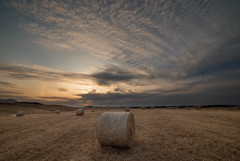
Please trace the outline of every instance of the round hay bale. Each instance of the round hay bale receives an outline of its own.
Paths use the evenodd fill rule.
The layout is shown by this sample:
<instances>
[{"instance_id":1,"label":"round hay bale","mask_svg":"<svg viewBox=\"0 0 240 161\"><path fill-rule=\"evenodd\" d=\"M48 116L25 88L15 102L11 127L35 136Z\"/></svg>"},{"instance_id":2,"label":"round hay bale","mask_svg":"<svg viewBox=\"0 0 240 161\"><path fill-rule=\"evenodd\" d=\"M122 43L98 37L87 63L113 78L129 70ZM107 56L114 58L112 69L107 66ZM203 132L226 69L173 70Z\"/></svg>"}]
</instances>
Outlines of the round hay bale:
<instances>
[{"instance_id":1,"label":"round hay bale","mask_svg":"<svg viewBox=\"0 0 240 161\"><path fill-rule=\"evenodd\" d=\"M76 112L76 116L80 116L84 115L84 110L82 109L77 109Z\"/></svg>"},{"instance_id":2,"label":"round hay bale","mask_svg":"<svg viewBox=\"0 0 240 161\"><path fill-rule=\"evenodd\" d=\"M17 117L22 116L24 116L24 111L18 111L16 114Z\"/></svg>"},{"instance_id":3,"label":"round hay bale","mask_svg":"<svg viewBox=\"0 0 240 161\"><path fill-rule=\"evenodd\" d=\"M201 106L196 106L195 107L197 110L201 110L202 109Z\"/></svg>"},{"instance_id":4,"label":"round hay bale","mask_svg":"<svg viewBox=\"0 0 240 161\"><path fill-rule=\"evenodd\" d=\"M128 112L130 111L130 108L125 108L125 111Z\"/></svg>"},{"instance_id":5,"label":"round hay bale","mask_svg":"<svg viewBox=\"0 0 240 161\"><path fill-rule=\"evenodd\" d=\"M130 147L132 144L134 139L135 133L135 124L134 115L130 112L107 112L103 113L98 121L96 131L98 141L101 145L106 146L107 146Z\"/></svg>"},{"instance_id":6,"label":"round hay bale","mask_svg":"<svg viewBox=\"0 0 240 161\"><path fill-rule=\"evenodd\" d=\"M56 114L60 114L61 111L60 110L56 110Z\"/></svg>"}]
</instances>

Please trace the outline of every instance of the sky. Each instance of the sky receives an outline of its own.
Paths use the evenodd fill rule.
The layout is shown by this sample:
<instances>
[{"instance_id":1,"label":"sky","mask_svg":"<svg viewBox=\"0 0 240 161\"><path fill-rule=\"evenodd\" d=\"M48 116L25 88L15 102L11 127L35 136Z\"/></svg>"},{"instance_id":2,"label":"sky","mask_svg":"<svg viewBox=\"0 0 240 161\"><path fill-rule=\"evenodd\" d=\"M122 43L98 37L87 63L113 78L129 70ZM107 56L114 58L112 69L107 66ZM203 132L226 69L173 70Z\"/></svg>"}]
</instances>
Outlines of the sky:
<instances>
[{"instance_id":1,"label":"sky","mask_svg":"<svg viewBox=\"0 0 240 161\"><path fill-rule=\"evenodd\" d=\"M101 106L124 106L185 105L228 104L240 104L240 0L234 0L144 0L90 0L73 1L69 0L0 0L0 99L15 99L19 101L27 101L74 106L84 106L88 105Z\"/></svg>"}]
</instances>

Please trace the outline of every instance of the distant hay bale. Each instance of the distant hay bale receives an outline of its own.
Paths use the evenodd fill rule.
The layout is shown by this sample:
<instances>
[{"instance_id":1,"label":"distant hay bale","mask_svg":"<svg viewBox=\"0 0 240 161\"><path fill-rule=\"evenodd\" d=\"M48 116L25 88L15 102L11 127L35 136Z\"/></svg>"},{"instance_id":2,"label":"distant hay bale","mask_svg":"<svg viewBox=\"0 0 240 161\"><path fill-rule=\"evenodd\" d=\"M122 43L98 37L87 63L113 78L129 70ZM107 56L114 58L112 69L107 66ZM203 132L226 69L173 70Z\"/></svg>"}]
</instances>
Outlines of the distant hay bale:
<instances>
[{"instance_id":1,"label":"distant hay bale","mask_svg":"<svg viewBox=\"0 0 240 161\"><path fill-rule=\"evenodd\" d=\"M85 115L84 114L84 110L82 109L77 109L76 111L76 115L79 116Z\"/></svg>"},{"instance_id":2,"label":"distant hay bale","mask_svg":"<svg viewBox=\"0 0 240 161\"><path fill-rule=\"evenodd\" d=\"M196 106L195 107L197 110L201 110L202 109L201 106Z\"/></svg>"},{"instance_id":3,"label":"distant hay bale","mask_svg":"<svg viewBox=\"0 0 240 161\"><path fill-rule=\"evenodd\" d=\"M91 112L95 112L95 110L91 110Z\"/></svg>"},{"instance_id":4,"label":"distant hay bale","mask_svg":"<svg viewBox=\"0 0 240 161\"><path fill-rule=\"evenodd\" d=\"M125 111L128 112L130 111L130 108L125 108Z\"/></svg>"},{"instance_id":5,"label":"distant hay bale","mask_svg":"<svg viewBox=\"0 0 240 161\"><path fill-rule=\"evenodd\" d=\"M135 124L134 115L130 112L104 112L98 121L96 131L98 141L101 145L105 146L108 146L129 147L132 145L134 139L135 133Z\"/></svg>"},{"instance_id":6,"label":"distant hay bale","mask_svg":"<svg viewBox=\"0 0 240 161\"><path fill-rule=\"evenodd\" d=\"M56 114L60 114L61 111L60 110L56 110Z\"/></svg>"},{"instance_id":7,"label":"distant hay bale","mask_svg":"<svg viewBox=\"0 0 240 161\"><path fill-rule=\"evenodd\" d=\"M22 116L24 116L24 111L18 111L16 114L17 117Z\"/></svg>"}]
</instances>

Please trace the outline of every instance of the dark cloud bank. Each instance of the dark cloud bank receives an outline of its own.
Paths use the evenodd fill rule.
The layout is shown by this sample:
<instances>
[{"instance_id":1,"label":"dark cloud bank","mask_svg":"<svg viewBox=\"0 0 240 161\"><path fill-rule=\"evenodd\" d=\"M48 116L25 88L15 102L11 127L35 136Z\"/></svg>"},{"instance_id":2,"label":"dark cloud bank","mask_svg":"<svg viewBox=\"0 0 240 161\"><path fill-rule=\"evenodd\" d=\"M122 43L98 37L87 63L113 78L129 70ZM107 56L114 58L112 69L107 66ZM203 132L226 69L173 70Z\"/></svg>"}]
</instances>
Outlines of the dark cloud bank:
<instances>
[{"instance_id":1,"label":"dark cloud bank","mask_svg":"<svg viewBox=\"0 0 240 161\"><path fill-rule=\"evenodd\" d=\"M82 98L81 100L90 100L95 103L92 104L94 105L98 105L105 106L103 105L114 106L125 106L129 105L134 106L140 106L147 105L145 106L151 105L149 106L160 105L168 105L166 106L173 105L199 105L220 104L239 104L238 98L240 98L236 95L240 93L238 91L240 88L230 92L224 92L224 89L215 89L215 91L198 93L190 94L182 94L166 96L159 94L137 93L130 93L126 94L118 93L96 94L81 94Z\"/></svg>"},{"instance_id":2,"label":"dark cloud bank","mask_svg":"<svg viewBox=\"0 0 240 161\"><path fill-rule=\"evenodd\" d=\"M131 70L126 69L117 67L116 66L112 66L107 68L102 71L97 72L92 75L96 80L99 85L108 85L113 84L119 82L123 82L131 84L133 80L146 79L148 78L148 75L141 74L136 72L134 72Z\"/></svg>"},{"instance_id":3,"label":"dark cloud bank","mask_svg":"<svg viewBox=\"0 0 240 161\"><path fill-rule=\"evenodd\" d=\"M186 94L178 94L166 95L154 93L112 93L110 92L106 94L91 93L85 94L78 94L83 98L78 99L57 98L62 100L57 101L47 102L48 103L53 103L71 105L78 105L79 103L83 105L89 104L89 100L91 105L102 106L112 106L116 107L123 106L147 106L164 105L168 106L175 105L201 105L220 104L239 105L239 92L240 88L236 88L235 86L226 86L221 88L217 87L213 88L209 88L208 90L196 93ZM57 99L54 97L51 99Z\"/></svg>"}]
</instances>

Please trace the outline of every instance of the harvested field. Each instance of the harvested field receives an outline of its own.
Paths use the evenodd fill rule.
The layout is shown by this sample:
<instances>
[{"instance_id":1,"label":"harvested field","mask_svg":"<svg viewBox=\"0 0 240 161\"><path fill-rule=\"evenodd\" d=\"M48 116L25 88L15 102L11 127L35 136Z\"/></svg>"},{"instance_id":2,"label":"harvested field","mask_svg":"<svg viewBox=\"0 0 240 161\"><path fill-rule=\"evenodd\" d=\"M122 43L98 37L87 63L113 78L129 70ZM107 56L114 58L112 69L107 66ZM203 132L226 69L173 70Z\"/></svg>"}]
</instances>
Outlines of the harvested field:
<instances>
[{"instance_id":1,"label":"harvested field","mask_svg":"<svg viewBox=\"0 0 240 161\"><path fill-rule=\"evenodd\" d=\"M82 117L77 117L73 112L62 112L58 115L54 114L38 114L26 115L22 117L17 117L1 115L0 120L0 160L8 161L21 160L47 160L66 161L89 160L93 161L104 160L135 161L150 160L164 160L168 161L183 160L239 160L240 156L240 112L227 110L205 110L167 109L148 109L144 110L138 109L131 109L131 112L134 114L136 126L136 133L135 142L131 149L110 147L101 147L97 141L96 136L96 124L100 116L104 111L96 110L94 113L87 109ZM111 110L109 111L124 111L122 110Z\"/></svg>"}]
</instances>

